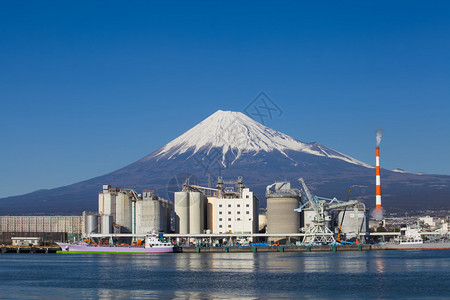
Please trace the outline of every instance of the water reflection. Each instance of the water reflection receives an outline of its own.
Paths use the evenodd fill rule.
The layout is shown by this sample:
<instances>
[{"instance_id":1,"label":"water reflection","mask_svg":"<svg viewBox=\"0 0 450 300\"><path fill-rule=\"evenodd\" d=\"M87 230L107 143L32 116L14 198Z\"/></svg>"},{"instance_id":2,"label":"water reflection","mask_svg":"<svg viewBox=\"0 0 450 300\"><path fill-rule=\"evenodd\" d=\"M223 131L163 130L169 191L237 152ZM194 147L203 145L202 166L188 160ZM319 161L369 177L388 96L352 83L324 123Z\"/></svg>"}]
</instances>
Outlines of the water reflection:
<instances>
[{"instance_id":1,"label":"water reflection","mask_svg":"<svg viewBox=\"0 0 450 300\"><path fill-rule=\"evenodd\" d=\"M209 272L227 272L250 273L254 272L255 270L256 261L253 253L207 253L201 254L186 253L182 254L178 254L175 261L176 269L179 271L203 271L207 270Z\"/></svg>"},{"instance_id":2,"label":"water reflection","mask_svg":"<svg viewBox=\"0 0 450 300\"><path fill-rule=\"evenodd\" d=\"M440 297L450 294L450 286L445 281L450 275L449 251L392 251L304 253L187 253L168 255L28 255L21 254L0 255L0 298L73 299L147 299L172 298L176 299L277 298L328 298L413 298Z\"/></svg>"},{"instance_id":3,"label":"water reflection","mask_svg":"<svg viewBox=\"0 0 450 300\"><path fill-rule=\"evenodd\" d=\"M381 274L383 274L385 271L385 259L382 252L376 252L374 256L375 257L376 273Z\"/></svg>"},{"instance_id":4,"label":"water reflection","mask_svg":"<svg viewBox=\"0 0 450 300\"><path fill-rule=\"evenodd\" d=\"M346 253L264 253L260 253L260 255L268 256L265 259L259 260L260 264L259 267L263 269L264 272L276 272L295 273L299 272L306 273L325 273L329 272L350 273L363 273L368 271L368 267L365 258L365 254L360 252L356 253L344 252Z\"/></svg>"}]
</instances>

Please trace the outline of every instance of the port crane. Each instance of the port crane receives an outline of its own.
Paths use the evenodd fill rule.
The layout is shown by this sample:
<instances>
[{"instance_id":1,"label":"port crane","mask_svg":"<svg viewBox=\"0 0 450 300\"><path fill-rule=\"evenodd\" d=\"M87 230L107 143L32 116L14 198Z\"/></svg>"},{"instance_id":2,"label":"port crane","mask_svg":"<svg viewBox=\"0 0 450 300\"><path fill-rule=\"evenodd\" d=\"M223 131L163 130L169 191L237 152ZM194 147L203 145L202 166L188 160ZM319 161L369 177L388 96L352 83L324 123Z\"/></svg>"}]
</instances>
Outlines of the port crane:
<instances>
[{"instance_id":1,"label":"port crane","mask_svg":"<svg viewBox=\"0 0 450 300\"><path fill-rule=\"evenodd\" d=\"M335 198L331 199L317 196L312 194L303 179L299 177L299 181L307 198L307 202L306 202L294 211L300 212L305 208L312 208L314 212L312 223L306 228L303 243L306 244L331 244L336 242L333 232L327 227L326 222L331 221L331 216L325 214L326 211L356 205L360 202L355 200L345 201L347 202L340 201Z\"/></svg>"}]
</instances>

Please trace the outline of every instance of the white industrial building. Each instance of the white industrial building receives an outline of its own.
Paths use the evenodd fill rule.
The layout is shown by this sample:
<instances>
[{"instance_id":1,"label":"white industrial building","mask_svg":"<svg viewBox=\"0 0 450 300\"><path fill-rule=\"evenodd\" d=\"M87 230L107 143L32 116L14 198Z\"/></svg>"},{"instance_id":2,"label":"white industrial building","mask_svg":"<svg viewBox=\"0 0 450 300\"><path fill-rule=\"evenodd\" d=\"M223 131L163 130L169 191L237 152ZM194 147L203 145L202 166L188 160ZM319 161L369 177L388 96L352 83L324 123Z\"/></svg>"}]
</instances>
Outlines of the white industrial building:
<instances>
[{"instance_id":1,"label":"white industrial building","mask_svg":"<svg viewBox=\"0 0 450 300\"><path fill-rule=\"evenodd\" d=\"M258 233L258 200L248 188L244 188L234 197L215 198L214 209L214 224L213 233Z\"/></svg>"},{"instance_id":2,"label":"white industrial building","mask_svg":"<svg viewBox=\"0 0 450 300\"><path fill-rule=\"evenodd\" d=\"M175 193L175 216L176 232L182 234L197 234L207 232L215 234L228 233L258 233L258 210L259 206L258 199L249 189L244 186L241 176L237 181L224 182L220 177L216 189L184 184L183 191ZM225 187L226 184L232 184L236 187ZM212 195L205 195L212 192Z\"/></svg>"},{"instance_id":3,"label":"white industrial building","mask_svg":"<svg viewBox=\"0 0 450 300\"><path fill-rule=\"evenodd\" d=\"M425 225L427 225L431 227L435 227L437 226L437 222L436 222L434 217L428 216L424 216L426 217L419 217L419 221L423 223Z\"/></svg>"}]
</instances>

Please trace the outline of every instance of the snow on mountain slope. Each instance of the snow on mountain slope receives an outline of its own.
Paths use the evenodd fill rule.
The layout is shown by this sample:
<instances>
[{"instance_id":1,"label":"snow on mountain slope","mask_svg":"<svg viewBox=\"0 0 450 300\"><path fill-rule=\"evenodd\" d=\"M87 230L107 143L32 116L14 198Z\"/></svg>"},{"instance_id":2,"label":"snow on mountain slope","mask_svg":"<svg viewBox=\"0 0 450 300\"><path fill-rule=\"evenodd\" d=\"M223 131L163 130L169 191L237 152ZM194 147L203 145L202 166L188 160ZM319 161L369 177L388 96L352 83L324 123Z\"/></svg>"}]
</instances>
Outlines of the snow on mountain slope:
<instances>
[{"instance_id":1,"label":"snow on mountain slope","mask_svg":"<svg viewBox=\"0 0 450 300\"><path fill-rule=\"evenodd\" d=\"M225 156L231 152L234 156L233 162L241 156L241 154L251 152L267 152L278 151L289 158L287 150L297 151L313 155L338 159L354 164L370 168L373 167L334 150L325 147L317 143L307 143L301 142L287 135L269 128L257 122L241 112L225 111L219 110L197 125L163 147L158 152L146 158L154 157L159 160L165 158L170 159L175 156L186 153L191 156L200 151L208 153L211 149L216 148L222 149L223 161L225 161Z\"/></svg>"}]
</instances>

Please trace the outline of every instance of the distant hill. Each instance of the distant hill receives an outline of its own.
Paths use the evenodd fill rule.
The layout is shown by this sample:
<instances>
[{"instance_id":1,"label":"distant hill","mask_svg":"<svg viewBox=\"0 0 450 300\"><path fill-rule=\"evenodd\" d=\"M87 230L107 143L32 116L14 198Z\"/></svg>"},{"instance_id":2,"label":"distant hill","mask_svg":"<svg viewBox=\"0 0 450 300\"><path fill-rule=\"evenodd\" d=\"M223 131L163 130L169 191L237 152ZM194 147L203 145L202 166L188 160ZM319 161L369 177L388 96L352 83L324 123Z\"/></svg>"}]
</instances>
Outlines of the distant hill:
<instances>
[{"instance_id":1,"label":"distant hill","mask_svg":"<svg viewBox=\"0 0 450 300\"><path fill-rule=\"evenodd\" d=\"M214 187L218 176L222 176L226 180L233 180L240 176L244 177L244 184L252 189L260 199L260 206L265 207L264 187L278 180L290 180L294 186L299 186L297 181L299 177L303 177L310 188L316 195L346 200L350 186L352 190L351 198L361 200L370 208L375 207L375 171L374 167L317 143L305 143L267 127L239 112L218 111L179 137L140 160L114 172L70 185L48 190L41 190L28 194L0 199L0 214L79 214L85 210L97 211L98 194L103 184L136 189L139 193L144 189L154 189L160 197L171 198L187 178L193 183ZM399 211L423 209L450 209L450 176L442 175L412 174L399 169L394 171L382 169L382 199L384 208L388 211Z\"/></svg>"}]
</instances>

